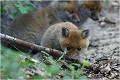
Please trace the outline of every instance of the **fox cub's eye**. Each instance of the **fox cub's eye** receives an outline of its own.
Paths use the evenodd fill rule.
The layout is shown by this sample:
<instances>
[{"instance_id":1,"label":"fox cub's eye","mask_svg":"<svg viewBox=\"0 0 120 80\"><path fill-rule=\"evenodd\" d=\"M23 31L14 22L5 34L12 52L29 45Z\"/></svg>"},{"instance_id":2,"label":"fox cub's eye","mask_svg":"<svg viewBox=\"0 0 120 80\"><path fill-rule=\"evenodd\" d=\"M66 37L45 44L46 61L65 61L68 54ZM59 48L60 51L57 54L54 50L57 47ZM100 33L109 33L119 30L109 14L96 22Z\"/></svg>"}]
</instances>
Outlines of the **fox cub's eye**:
<instances>
[{"instance_id":1,"label":"fox cub's eye","mask_svg":"<svg viewBox=\"0 0 120 80\"><path fill-rule=\"evenodd\" d=\"M81 49L82 48L78 47L77 50L80 51Z\"/></svg>"},{"instance_id":2,"label":"fox cub's eye","mask_svg":"<svg viewBox=\"0 0 120 80\"><path fill-rule=\"evenodd\" d=\"M68 51L69 50L72 49L70 47L66 47Z\"/></svg>"}]
</instances>

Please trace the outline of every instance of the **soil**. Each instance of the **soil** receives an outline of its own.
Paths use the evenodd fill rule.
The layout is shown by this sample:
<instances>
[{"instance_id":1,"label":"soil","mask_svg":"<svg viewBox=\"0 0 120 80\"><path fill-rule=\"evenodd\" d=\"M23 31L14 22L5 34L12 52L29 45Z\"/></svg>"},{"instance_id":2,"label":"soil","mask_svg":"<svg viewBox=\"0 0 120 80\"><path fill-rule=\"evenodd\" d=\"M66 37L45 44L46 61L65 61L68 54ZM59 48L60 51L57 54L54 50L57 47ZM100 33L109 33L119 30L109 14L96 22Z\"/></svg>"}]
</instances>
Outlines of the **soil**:
<instances>
[{"instance_id":1,"label":"soil","mask_svg":"<svg viewBox=\"0 0 120 80\"><path fill-rule=\"evenodd\" d=\"M83 59L84 61L84 59L88 60L94 64L98 64L96 65L102 68L101 69L100 73L94 74L93 72L92 76L90 73L89 78L92 79L109 79L107 80L112 79L120 79L120 73L119 75L120 71L120 29L119 31L120 27L119 20L120 20L119 16L119 12L107 11L106 10L106 14L105 17L109 17L110 19L114 19L116 23L114 26L114 24L110 24L108 23L105 25L101 27L100 23L98 22L92 21L94 20L88 19L88 21L83 25L83 29L90 29L90 44L86 53L87 54L82 54L81 60ZM107 66L109 70L110 69L107 73L104 70L101 74L102 69L106 68Z\"/></svg>"}]
</instances>

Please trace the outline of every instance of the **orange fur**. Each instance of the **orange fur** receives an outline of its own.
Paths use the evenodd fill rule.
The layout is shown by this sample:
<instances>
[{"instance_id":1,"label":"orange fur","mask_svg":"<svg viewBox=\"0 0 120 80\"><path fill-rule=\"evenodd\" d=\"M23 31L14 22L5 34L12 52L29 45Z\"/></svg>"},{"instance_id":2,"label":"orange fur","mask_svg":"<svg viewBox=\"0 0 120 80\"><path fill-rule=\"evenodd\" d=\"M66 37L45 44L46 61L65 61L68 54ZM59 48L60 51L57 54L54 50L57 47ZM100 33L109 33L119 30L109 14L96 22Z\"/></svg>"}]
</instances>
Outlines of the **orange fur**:
<instances>
[{"instance_id":1,"label":"orange fur","mask_svg":"<svg viewBox=\"0 0 120 80\"><path fill-rule=\"evenodd\" d=\"M65 5L65 9L68 13L69 17L70 16L76 17L75 18L79 23L80 19L80 18L78 14L79 5L78 4L76 1L72 1L70 2Z\"/></svg>"},{"instance_id":2,"label":"orange fur","mask_svg":"<svg viewBox=\"0 0 120 80\"><path fill-rule=\"evenodd\" d=\"M97 0L88 0L90 1L85 1L85 3L84 4L86 8L91 9L95 7L97 8L95 9L99 11L102 7L102 2Z\"/></svg>"},{"instance_id":3,"label":"orange fur","mask_svg":"<svg viewBox=\"0 0 120 80\"><path fill-rule=\"evenodd\" d=\"M90 10L91 9L95 8L96 10L96 15L98 15L101 10L102 6L102 2L97 0L89 0L87 3L87 0L84 4L86 8Z\"/></svg>"}]
</instances>

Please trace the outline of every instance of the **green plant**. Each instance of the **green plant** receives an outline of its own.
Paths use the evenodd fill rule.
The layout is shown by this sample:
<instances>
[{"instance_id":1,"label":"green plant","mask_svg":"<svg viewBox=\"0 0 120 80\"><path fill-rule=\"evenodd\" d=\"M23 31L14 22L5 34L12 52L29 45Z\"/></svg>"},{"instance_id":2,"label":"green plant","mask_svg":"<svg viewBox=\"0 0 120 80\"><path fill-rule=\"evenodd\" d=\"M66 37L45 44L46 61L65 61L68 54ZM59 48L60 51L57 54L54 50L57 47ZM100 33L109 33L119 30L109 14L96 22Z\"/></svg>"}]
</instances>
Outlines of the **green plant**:
<instances>
[{"instance_id":1,"label":"green plant","mask_svg":"<svg viewBox=\"0 0 120 80\"><path fill-rule=\"evenodd\" d=\"M81 66L80 64L74 63L73 63L69 65L70 69L71 70L61 68L61 66L64 64L62 63L60 57L58 61L54 59L53 58L52 56L48 55L47 54L46 61L49 61L51 65L45 65L44 62L36 63L33 61L32 62L29 56L27 56L23 55L23 53L16 51L14 51L5 47L1 46L1 55L0 57L1 61L1 65L2 79L8 79L6 78L12 79L16 79L14 78L18 79L23 78L23 80L26 76L25 72L23 71L21 71L21 69L30 67L32 71L32 67L34 67L39 70L40 69L44 71L45 73L46 71L46 75L35 75L31 78L34 79L32 80L40 78L41 79L50 79L48 78L52 79L55 78L55 77L60 75L64 77L62 78L66 80L70 79L71 80L76 79L83 80L87 80L87 77L86 76L82 74L82 72L85 66L89 66L89 62L85 61L83 61L83 65ZM79 67L78 68L76 71L75 67ZM25 56L27 58L24 58L24 57Z\"/></svg>"},{"instance_id":2,"label":"green plant","mask_svg":"<svg viewBox=\"0 0 120 80\"><path fill-rule=\"evenodd\" d=\"M11 14L8 14L12 17L14 17L18 15L19 14L25 14L29 12L35 10L33 9L37 9L34 7L34 3L33 5L29 0L21 1L17 0L19 1L1 1L2 6L3 5L0 10L1 10L0 13L1 14L5 12L3 11L7 11Z\"/></svg>"},{"instance_id":3,"label":"green plant","mask_svg":"<svg viewBox=\"0 0 120 80\"><path fill-rule=\"evenodd\" d=\"M25 14L29 12L29 11L33 11L34 9L34 7L30 4L33 4L29 1L27 0L23 2L22 1L18 1L16 5L15 3L15 7L23 14Z\"/></svg>"},{"instance_id":4,"label":"green plant","mask_svg":"<svg viewBox=\"0 0 120 80\"><path fill-rule=\"evenodd\" d=\"M86 67L88 67L92 64L90 62L86 61L82 61L82 64Z\"/></svg>"},{"instance_id":5,"label":"green plant","mask_svg":"<svg viewBox=\"0 0 120 80\"><path fill-rule=\"evenodd\" d=\"M14 51L13 51L2 46L1 47L1 58L0 56L1 62L1 66L0 64L2 75L4 76L2 78L6 79L7 78L16 78L23 77L25 74L24 73L20 71L20 68L23 66L19 64L23 62L20 61L20 59L19 55L22 53Z\"/></svg>"},{"instance_id":6,"label":"green plant","mask_svg":"<svg viewBox=\"0 0 120 80\"><path fill-rule=\"evenodd\" d=\"M80 66L82 65L76 63L72 63L70 66L71 70L71 75L73 79L80 79L78 78L83 77L82 74L83 68L84 70L84 65ZM76 70L75 67L79 68ZM86 79L85 78L85 80L86 80Z\"/></svg>"}]
</instances>

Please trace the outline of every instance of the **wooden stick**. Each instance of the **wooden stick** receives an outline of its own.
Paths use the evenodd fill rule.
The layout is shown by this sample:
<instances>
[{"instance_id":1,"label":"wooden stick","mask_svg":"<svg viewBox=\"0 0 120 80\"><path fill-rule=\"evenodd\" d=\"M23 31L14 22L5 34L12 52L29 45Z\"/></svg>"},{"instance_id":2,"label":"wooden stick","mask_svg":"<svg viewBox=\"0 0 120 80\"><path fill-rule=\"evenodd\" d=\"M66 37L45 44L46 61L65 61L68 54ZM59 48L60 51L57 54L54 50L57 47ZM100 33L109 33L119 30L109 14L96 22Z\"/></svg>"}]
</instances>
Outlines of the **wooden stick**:
<instances>
[{"instance_id":1,"label":"wooden stick","mask_svg":"<svg viewBox=\"0 0 120 80\"><path fill-rule=\"evenodd\" d=\"M60 57L61 56L63 52L57 50L44 47L31 43L26 42L21 40L7 35L0 33L0 35L1 41L5 42L9 42L9 43L18 45L27 49L33 50L36 51L44 51L51 55L52 56L56 57Z\"/></svg>"}]
</instances>

